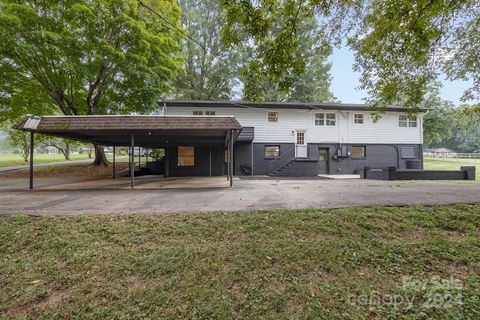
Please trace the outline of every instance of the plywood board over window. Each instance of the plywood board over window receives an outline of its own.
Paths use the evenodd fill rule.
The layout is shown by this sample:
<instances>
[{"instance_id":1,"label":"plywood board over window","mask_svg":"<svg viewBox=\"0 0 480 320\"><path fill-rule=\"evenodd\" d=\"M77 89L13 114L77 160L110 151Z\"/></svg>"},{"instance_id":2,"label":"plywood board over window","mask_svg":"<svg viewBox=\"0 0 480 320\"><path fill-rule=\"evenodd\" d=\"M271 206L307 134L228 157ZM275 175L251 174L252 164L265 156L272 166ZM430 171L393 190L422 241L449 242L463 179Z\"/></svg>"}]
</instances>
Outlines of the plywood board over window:
<instances>
[{"instance_id":1,"label":"plywood board over window","mask_svg":"<svg viewBox=\"0 0 480 320\"><path fill-rule=\"evenodd\" d=\"M278 145L268 145L270 146L265 146L265 158L274 158L279 157L280 153L280 146Z\"/></svg>"},{"instance_id":2,"label":"plywood board over window","mask_svg":"<svg viewBox=\"0 0 480 320\"><path fill-rule=\"evenodd\" d=\"M366 156L366 147L364 146L352 146L351 153L352 160L353 159L364 159Z\"/></svg>"},{"instance_id":3,"label":"plywood board over window","mask_svg":"<svg viewBox=\"0 0 480 320\"><path fill-rule=\"evenodd\" d=\"M182 167L189 166L194 166L195 164L195 148L192 146L179 146L178 149L178 154L177 165Z\"/></svg>"}]
</instances>

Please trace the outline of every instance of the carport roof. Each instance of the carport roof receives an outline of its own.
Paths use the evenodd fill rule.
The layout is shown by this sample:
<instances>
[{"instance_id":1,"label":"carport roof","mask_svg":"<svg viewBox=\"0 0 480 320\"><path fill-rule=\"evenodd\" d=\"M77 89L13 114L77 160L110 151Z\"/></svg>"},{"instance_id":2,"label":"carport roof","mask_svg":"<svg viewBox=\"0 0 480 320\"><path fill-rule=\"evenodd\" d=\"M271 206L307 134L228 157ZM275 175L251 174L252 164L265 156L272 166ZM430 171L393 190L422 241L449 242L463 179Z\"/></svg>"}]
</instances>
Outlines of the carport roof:
<instances>
[{"instance_id":1,"label":"carport roof","mask_svg":"<svg viewBox=\"0 0 480 320\"><path fill-rule=\"evenodd\" d=\"M176 142L181 143L189 142L198 143L223 143L229 131L234 129L235 133L234 138L238 136L241 126L234 116L165 116L151 115L103 115L101 116L26 116L17 124L16 128L21 130L63 137L105 145L129 145L131 135L135 134L135 145L140 146L162 146Z\"/></svg>"}]
</instances>

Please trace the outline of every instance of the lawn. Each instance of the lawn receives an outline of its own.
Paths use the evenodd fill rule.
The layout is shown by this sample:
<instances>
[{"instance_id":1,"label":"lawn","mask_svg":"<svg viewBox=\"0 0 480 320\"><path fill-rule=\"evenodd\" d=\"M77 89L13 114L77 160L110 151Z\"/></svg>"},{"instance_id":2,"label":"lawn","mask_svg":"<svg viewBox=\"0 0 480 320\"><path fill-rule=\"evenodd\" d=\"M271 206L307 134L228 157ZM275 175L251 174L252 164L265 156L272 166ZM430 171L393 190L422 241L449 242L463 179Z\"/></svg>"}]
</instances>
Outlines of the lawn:
<instances>
[{"instance_id":1,"label":"lawn","mask_svg":"<svg viewBox=\"0 0 480 320\"><path fill-rule=\"evenodd\" d=\"M20 154L0 154L0 167L20 165L28 165L28 160L26 163L23 158ZM58 154L34 154L34 159L35 163L45 163L50 162L65 161L64 155ZM71 160L77 160L88 159L88 154L71 154Z\"/></svg>"},{"instance_id":2,"label":"lawn","mask_svg":"<svg viewBox=\"0 0 480 320\"><path fill-rule=\"evenodd\" d=\"M459 170L461 166L476 166L476 181L480 180L480 159L475 160L463 159L450 159L428 158L424 158L424 168L434 170Z\"/></svg>"},{"instance_id":3,"label":"lawn","mask_svg":"<svg viewBox=\"0 0 480 320\"><path fill-rule=\"evenodd\" d=\"M260 319L469 319L480 318L480 204L430 207L390 207L306 210L283 210L206 214L86 216L66 217L39 217L13 216L0 218L0 317L63 318Z\"/></svg>"},{"instance_id":4,"label":"lawn","mask_svg":"<svg viewBox=\"0 0 480 320\"><path fill-rule=\"evenodd\" d=\"M19 154L0 154L0 167L20 165L27 165L30 163L24 161L23 157ZM66 161L62 154L34 154L34 163L44 163L53 162ZM79 160L88 159L88 154L71 154L71 160ZM111 161L112 155L111 154L107 154L107 158ZM117 158L122 158L128 159L128 156L121 156Z\"/></svg>"}]
</instances>

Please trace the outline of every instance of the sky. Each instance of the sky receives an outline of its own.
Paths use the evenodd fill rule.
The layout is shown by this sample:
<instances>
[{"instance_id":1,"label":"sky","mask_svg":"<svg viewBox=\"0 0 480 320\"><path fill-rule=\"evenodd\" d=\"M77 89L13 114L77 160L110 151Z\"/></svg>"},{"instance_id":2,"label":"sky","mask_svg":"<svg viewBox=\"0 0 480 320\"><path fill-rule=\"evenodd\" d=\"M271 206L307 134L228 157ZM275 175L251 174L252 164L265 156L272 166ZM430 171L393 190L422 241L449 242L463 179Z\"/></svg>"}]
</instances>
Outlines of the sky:
<instances>
[{"instance_id":1,"label":"sky","mask_svg":"<svg viewBox=\"0 0 480 320\"><path fill-rule=\"evenodd\" d=\"M332 80L331 89L336 97L343 103L364 103L362 99L367 96L366 91L363 91L356 89L359 85L359 73L353 71L354 57L353 52L346 47L342 47L338 49L334 49L333 53L329 60L332 64L331 74L333 79ZM441 97L445 100L449 100L456 104L460 104L460 98L465 90L471 85L469 82L457 81L452 82L444 79L442 79Z\"/></svg>"}]
</instances>

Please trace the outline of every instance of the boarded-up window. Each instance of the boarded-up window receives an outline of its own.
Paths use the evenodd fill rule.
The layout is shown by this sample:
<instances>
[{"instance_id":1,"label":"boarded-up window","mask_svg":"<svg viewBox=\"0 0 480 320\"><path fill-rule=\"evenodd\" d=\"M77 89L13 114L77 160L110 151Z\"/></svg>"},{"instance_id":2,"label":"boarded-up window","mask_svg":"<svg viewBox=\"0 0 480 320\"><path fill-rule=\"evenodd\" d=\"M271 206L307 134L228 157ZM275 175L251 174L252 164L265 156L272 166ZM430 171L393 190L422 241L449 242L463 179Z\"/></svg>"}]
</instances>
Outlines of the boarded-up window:
<instances>
[{"instance_id":1,"label":"boarded-up window","mask_svg":"<svg viewBox=\"0 0 480 320\"><path fill-rule=\"evenodd\" d=\"M353 159L362 159L366 157L366 147L364 146L352 146L351 153L352 160Z\"/></svg>"},{"instance_id":2,"label":"boarded-up window","mask_svg":"<svg viewBox=\"0 0 480 320\"><path fill-rule=\"evenodd\" d=\"M415 147L411 146L405 146L401 148L401 152L403 160L404 159L415 159Z\"/></svg>"},{"instance_id":3,"label":"boarded-up window","mask_svg":"<svg viewBox=\"0 0 480 320\"><path fill-rule=\"evenodd\" d=\"M265 146L265 158L275 158L279 156L280 150L280 146L276 145L274 146Z\"/></svg>"},{"instance_id":4,"label":"boarded-up window","mask_svg":"<svg viewBox=\"0 0 480 320\"><path fill-rule=\"evenodd\" d=\"M195 150L193 146L179 146L178 149L178 158L177 162L178 166L194 166L195 164Z\"/></svg>"}]
</instances>

